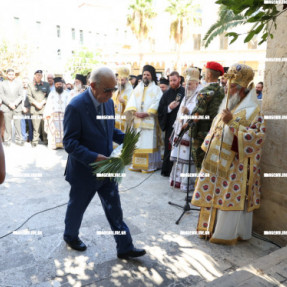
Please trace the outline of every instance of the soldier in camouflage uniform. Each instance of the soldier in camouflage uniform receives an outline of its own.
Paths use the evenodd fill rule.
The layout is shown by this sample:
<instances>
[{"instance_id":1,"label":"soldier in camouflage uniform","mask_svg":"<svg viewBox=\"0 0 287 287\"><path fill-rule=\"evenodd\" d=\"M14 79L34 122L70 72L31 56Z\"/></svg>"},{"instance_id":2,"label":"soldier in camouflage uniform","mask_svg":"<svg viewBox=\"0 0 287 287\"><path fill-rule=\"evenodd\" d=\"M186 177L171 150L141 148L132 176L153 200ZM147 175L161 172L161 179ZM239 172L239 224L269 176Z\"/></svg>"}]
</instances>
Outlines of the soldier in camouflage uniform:
<instances>
[{"instance_id":1,"label":"soldier in camouflage uniform","mask_svg":"<svg viewBox=\"0 0 287 287\"><path fill-rule=\"evenodd\" d=\"M224 69L219 63L215 62L207 62L206 66L206 70L205 79L208 85L203 88L199 93L197 97L197 103L194 109L191 114L193 115L202 116L206 118L209 117L209 119L194 119L195 124L193 126L191 131L192 141L192 154L198 174L200 171L202 162L204 158L205 152L200 148L206 136L210 129L213 119L217 115L218 109L224 97L224 89L220 85L218 81L219 77L224 74ZM215 93L212 95L207 93L211 91Z\"/></svg>"},{"instance_id":2,"label":"soldier in camouflage uniform","mask_svg":"<svg viewBox=\"0 0 287 287\"><path fill-rule=\"evenodd\" d=\"M50 92L50 87L48 83L42 81L42 70L37 70L34 75L34 82L28 85L27 95L29 102L31 106L31 111L33 127L33 136L32 147L36 147L38 143L41 129L43 133L43 138L44 144L48 145L47 135L45 131L44 132L44 127L43 114L48 95Z\"/></svg>"}]
</instances>

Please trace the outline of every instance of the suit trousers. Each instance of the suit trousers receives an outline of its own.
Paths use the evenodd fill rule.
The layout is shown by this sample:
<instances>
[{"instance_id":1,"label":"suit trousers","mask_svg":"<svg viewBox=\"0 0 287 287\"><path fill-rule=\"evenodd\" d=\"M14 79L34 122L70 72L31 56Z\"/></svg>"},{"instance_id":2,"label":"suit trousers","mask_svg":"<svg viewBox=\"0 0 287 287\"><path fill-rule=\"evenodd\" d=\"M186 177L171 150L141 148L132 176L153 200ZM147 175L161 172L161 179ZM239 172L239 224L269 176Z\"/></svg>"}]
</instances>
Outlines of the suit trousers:
<instances>
[{"instance_id":1,"label":"suit trousers","mask_svg":"<svg viewBox=\"0 0 287 287\"><path fill-rule=\"evenodd\" d=\"M21 126L20 121L21 121L19 117L22 115L20 110L20 112L19 112L11 110L4 112L5 129L4 136L4 141L7 142L11 141L12 139L12 126L11 121L13 120L15 128L15 141L21 142L22 141L23 141L21 133ZM16 117L14 120L13 117L15 116Z\"/></svg>"},{"instance_id":2,"label":"suit trousers","mask_svg":"<svg viewBox=\"0 0 287 287\"><path fill-rule=\"evenodd\" d=\"M162 168L161 173L162 175L169 176L171 172L173 164L173 163L170 159L171 150L169 148L170 146L169 139L172 133L173 129L171 128L167 129L166 129L165 133L164 146L164 152Z\"/></svg>"},{"instance_id":3,"label":"suit trousers","mask_svg":"<svg viewBox=\"0 0 287 287\"><path fill-rule=\"evenodd\" d=\"M72 240L78 238L80 228L84 213L97 191L101 201L106 217L111 227L112 231L118 231L126 235L114 235L115 240L118 253L124 253L133 249L133 245L131 235L128 227L123 220L123 213L121 207L120 198L117 184L107 178L100 183L100 187L96 190L92 187L79 186L71 185L70 196L66 213L64 237L65 240Z\"/></svg>"},{"instance_id":4,"label":"suit trousers","mask_svg":"<svg viewBox=\"0 0 287 287\"><path fill-rule=\"evenodd\" d=\"M33 114L35 115L32 115L33 134L33 143L38 143L41 132L43 137L43 142L46 143L48 142L47 137L47 135L45 131L44 130L44 120L40 118L44 116L40 114L39 115Z\"/></svg>"}]
</instances>

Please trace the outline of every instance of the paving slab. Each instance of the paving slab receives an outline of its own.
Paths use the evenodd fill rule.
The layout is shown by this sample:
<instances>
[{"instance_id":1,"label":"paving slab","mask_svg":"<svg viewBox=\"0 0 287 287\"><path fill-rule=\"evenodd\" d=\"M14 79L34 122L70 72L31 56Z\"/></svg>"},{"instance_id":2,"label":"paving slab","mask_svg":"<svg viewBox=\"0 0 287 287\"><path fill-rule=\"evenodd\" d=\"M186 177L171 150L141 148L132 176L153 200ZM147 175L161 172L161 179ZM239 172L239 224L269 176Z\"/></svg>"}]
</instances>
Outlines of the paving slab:
<instances>
[{"instance_id":1,"label":"paving slab","mask_svg":"<svg viewBox=\"0 0 287 287\"><path fill-rule=\"evenodd\" d=\"M13 144L5 148L7 175L5 183L0 186L0 237L18 227L28 218L37 213L16 232L0 240L0 286L37 286L41 287L56 286L197 286L206 286L246 265L254 262L278 249L272 244L253 238L247 242L241 242L234 246L215 245L201 239L196 235L184 235L183 231L196 232L198 211L192 211L184 215L179 225L174 224L182 212L180 208L168 205L169 201L184 204L185 193L170 188L168 178L161 176L159 171L153 174L143 174L126 170L127 175L119 186L124 218L130 228L135 246L147 249L147 256L128 261L117 259L114 238L109 235L99 235L98 231L110 231L109 226L97 195L93 199L85 214L79 235L89 248L84 252L79 252L69 249L62 239L64 226L64 220L69 191L69 185L63 177L67 156L64 150L50 150L41 144L34 148L27 144L23 148ZM286 268L283 263L278 265L279 273L273 272L266 274L275 282L285 282ZM248 275L250 271L242 270ZM263 279L257 274L258 280ZM246 282L252 277L247 277Z\"/></svg>"}]
</instances>

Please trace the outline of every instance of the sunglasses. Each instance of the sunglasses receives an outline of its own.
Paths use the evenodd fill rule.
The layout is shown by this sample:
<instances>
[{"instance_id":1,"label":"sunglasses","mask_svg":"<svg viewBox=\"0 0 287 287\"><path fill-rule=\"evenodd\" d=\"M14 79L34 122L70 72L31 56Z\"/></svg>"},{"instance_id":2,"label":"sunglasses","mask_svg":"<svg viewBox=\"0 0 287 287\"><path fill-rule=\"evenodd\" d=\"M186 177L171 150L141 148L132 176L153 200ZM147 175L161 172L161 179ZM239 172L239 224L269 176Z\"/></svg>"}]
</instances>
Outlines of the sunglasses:
<instances>
[{"instance_id":1,"label":"sunglasses","mask_svg":"<svg viewBox=\"0 0 287 287\"><path fill-rule=\"evenodd\" d=\"M116 87L112 88L107 88L102 91L105 93L109 93L117 91L119 89Z\"/></svg>"}]
</instances>

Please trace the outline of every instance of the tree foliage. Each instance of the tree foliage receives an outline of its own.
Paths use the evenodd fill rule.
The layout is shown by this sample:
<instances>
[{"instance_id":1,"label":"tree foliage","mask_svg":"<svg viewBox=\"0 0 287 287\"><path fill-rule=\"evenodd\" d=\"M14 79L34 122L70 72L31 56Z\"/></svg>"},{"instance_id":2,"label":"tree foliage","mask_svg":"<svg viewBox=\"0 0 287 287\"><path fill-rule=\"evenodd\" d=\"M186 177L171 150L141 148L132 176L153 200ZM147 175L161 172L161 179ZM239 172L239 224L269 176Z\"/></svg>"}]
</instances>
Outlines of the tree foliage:
<instances>
[{"instance_id":1,"label":"tree foliage","mask_svg":"<svg viewBox=\"0 0 287 287\"><path fill-rule=\"evenodd\" d=\"M22 44L15 42L17 43L10 43L9 41L3 40L0 44L0 71L4 76L6 73L7 69L11 68L15 70L16 73L20 73L25 72L27 71L29 62L30 60L31 52L29 49L28 45L27 45L23 43Z\"/></svg>"},{"instance_id":2,"label":"tree foliage","mask_svg":"<svg viewBox=\"0 0 287 287\"><path fill-rule=\"evenodd\" d=\"M266 41L268 37L273 38L273 34L271 32L272 27L276 28L276 20L278 16L286 11L287 9L286 5L283 5L283 10L280 11L278 7L274 4L264 4L264 0L244 0L240 1L236 0L217 0L216 3L221 5L219 12L219 18L217 22L210 27L204 38L204 45L206 48L215 37L239 25L253 24L252 28L247 32L243 42L245 43L249 42L255 36L260 34L261 38L259 45ZM225 34L228 37L232 37L230 44L236 41L241 34L232 31Z\"/></svg>"},{"instance_id":3,"label":"tree foliage","mask_svg":"<svg viewBox=\"0 0 287 287\"><path fill-rule=\"evenodd\" d=\"M193 0L184 0L180 1L176 0L168 0L169 4L169 5L166 9L166 11L170 13L173 19L170 26L170 38L174 39L177 45L181 46L184 41L184 30L192 23L200 24L201 22L200 14L198 10L199 9L199 5L197 5L193 4Z\"/></svg>"},{"instance_id":4,"label":"tree foliage","mask_svg":"<svg viewBox=\"0 0 287 287\"><path fill-rule=\"evenodd\" d=\"M153 0L134 0L130 5L128 9L129 9L130 12L127 17L127 24L131 29L135 36L139 41L140 42L147 38L148 34L151 29L151 19L152 19L157 15L154 9L153 4Z\"/></svg>"},{"instance_id":5,"label":"tree foliage","mask_svg":"<svg viewBox=\"0 0 287 287\"><path fill-rule=\"evenodd\" d=\"M209 28L205 35L203 39L203 43L206 48L210 44L213 39L227 31L231 28L244 24L244 20L245 22L247 18L239 14L236 15L232 10L228 9L225 5L221 5L219 9L218 16L218 21ZM235 36L236 40L238 36ZM232 36L233 34L229 35Z\"/></svg>"},{"instance_id":6,"label":"tree foliage","mask_svg":"<svg viewBox=\"0 0 287 287\"><path fill-rule=\"evenodd\" d=\"M66 65L66 70L70 72L72 78L75 78L76 73L77 74L81 74L86 75L93 70L98 63L100 63L100 53L98 52L88 50L88 48L82 48L82 49L73 55Z\"/></svg>"}]
</instances>

